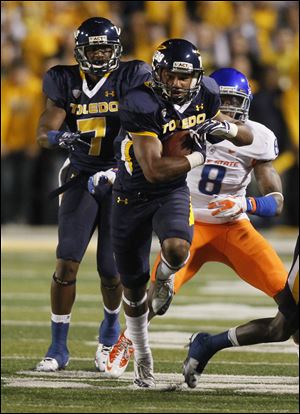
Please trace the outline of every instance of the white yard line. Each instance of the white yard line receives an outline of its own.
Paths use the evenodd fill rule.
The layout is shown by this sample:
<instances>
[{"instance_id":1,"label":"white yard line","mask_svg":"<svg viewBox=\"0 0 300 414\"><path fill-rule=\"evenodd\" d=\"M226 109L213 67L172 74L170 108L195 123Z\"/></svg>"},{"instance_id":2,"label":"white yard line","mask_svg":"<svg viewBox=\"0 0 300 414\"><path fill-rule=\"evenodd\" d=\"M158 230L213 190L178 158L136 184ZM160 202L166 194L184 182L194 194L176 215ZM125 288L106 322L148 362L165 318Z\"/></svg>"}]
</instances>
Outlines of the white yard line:
<instances>
[{"instance_id":1,"label":"white yard line","mask_svg":"<svg viewBox=\"0 0 300 414\"><path fill-rule=\"evenodd\" d=\"M197 321L206 320L210 321L225 320L239 320L243 321L251 319L270 317L274 316L276 314L277 310L276 306L256 306L237 304L210 303L206 304L182 305L172 304L165 315L158 317L162 320L166 320L171 318L180 320L184 319ZM50 306L44 306L34 307L35 311L50 311ZM22 306L23 309L34 309L28 305L29 306ZM4 304L1 309L5 310L7 308ZM80 311L84 313L84 309Z\"/></svg>"},{"instance_id":2,"label":"white yard line","mask_svg":"<svg viewBox=\"0 0 300 414\"><path fill-rule=\"evenodd\" d=\"M298 362L291 363L283 362L274 362L274 363L267 361L252 362L228 361L217 361L219 362L210 361L210 365L228 365L259 366L263 365L274 366L299 366ZM31 357L23 356L2 356L0 360L38 360L42 357L39 355L35 356L29 356ZM77 361L93 361L93 357L70 357L70 363ZM167 360L159 359L159 363L168 363L171 361ZM101 375L98 372L97 375Z\"/></svg>"},{"instance_id":3,"label":"white yard line","mask_svg":"<svg viewBox=\"0 0 300 414\"><path fill-rule=\"evenodd\" d=\"M57 226L35 226L13 225L2 225L2 251L30 251L34 250L43 251L55 251L57 243ZM260 232L270 243L279 254L292 254L297 236L298 229L294 228L284 228L279 227L269 230L260 230ZM91 251L96 251L97 237L96 233L92 238L88 248ZM153 252L159 251L160 247L157 238L153 236L152 247Z\"/></svg>"},{"instance_id":4,"label":"white yard line","mask_svg":"<svg viewBox=\"0 0 300 414\"><path fill-rule=\"evenodd\" d=\"M175 391L210 392L220 389L230 389L234 392L254 393L291 394L298 394L298 379L294 377L264 376L226 375L209 375L203 374L196 388L191 391L183 382L183 378L181 374L173 373L164 374L156 372L155 376L157 384L156 390ZM20 371L18 374L31 376L28 378L15 377L11 378L2 377L5 387L46 388L91 388L104 390L122 390L135 389L132 384L133 376L133 372L126 372L117 382L121 385L109 386L105 385L106 379L100 377L99 373L95 373L82 371L61 371L58 373L39 373L31 371ZM87 384L87 380L90 382L100 382L100 385ZM60 378L58 382L56 378Z\"/></svg>"}]
</instances>

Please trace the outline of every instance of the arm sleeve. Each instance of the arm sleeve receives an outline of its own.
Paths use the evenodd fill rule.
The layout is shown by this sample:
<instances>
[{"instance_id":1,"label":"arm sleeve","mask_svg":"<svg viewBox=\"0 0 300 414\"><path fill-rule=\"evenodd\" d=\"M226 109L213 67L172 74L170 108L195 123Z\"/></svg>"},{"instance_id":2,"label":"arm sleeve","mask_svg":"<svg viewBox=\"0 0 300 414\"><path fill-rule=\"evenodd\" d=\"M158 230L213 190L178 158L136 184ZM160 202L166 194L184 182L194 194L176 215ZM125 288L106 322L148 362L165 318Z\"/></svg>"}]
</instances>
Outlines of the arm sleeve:
<instances>
[{"instance_id":1,"label":"arm sleeve","mask_svg":"<svg viewBox=\"0 0 300 414\"><path fill-rule=\"evenodd\" d=\"M124 75L120 85L121 95L122 97L132 89L141 85L145 82L149 80L151 76L151 67L144 62L140 61L132 61L127 69L124 73Z\"/></svg>"},{"instance_id":2,"label":"arm sleeve","mask_svg":"<svg viewBox=\"0 0 300 414\"><path fill-rule=\"evenodd\" d=\"M256 151L257 152L256 157L257 160L265 160L270 161L276 159L279 153L278 144L277 139L274 133L269 129L264 126L260 126L254 130L255 138L258 143Z\"/></svg>"},{"instance_id":3,"label":"arm sleeve","mask_svg":"<svg viewBox=\"0 0 300 414\"><path fill-rule=\"evenodd\" d=\"M132 112L128 110L122 110L119 112L121 123L123 128L130 133L140 133L146 135L159 136L161 133L161 128L155 120L155 115L151 113L142 113Z\"/></svg>"},{"instance_id":4,"label":"arm sleeve","mask_svg":"<svg viewBox=\"0 0 300 414\"><path fill-rule=\"evenodd\" d=\"M66 98L67 94L66 87L66 82L63 78L63 74L54 67L47 71L43 79L43 91L46 96L54 102L56 106L66 110L67 102Z\"/></svg>"}]
</instances>

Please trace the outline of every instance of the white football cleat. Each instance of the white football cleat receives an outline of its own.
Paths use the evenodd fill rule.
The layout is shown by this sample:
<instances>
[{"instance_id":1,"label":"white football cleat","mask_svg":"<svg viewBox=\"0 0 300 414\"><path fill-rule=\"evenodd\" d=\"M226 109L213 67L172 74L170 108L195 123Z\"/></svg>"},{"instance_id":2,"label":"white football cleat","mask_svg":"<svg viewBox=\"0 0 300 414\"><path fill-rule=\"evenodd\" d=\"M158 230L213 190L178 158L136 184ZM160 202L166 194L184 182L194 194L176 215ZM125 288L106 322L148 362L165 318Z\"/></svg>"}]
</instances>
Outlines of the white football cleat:
<instances>
[{"instance_id":1,"label":"white football cleat","mask_svg":"<svg viewBox=\"0 0 300 414\"><path fill-rule=\"evenodd\" d=\"M112 348L111 352L110 352L106 361L105 372L107 377L112 378L119 378L125 371L128 365L130 358L134 351L133 345L131 341L122 333L121 333L117 342Z\"/></svg>"},{"instance_id":2,"label":"white football cleat","mask_svg":"<svg viewBox=\"0 0 300 414\"><path fill-rule=\"evenodd\" d=\"M134 359L134 371L135 375L134 384L137 388L151 388L155 387L155 380L153 374L153 362L152 355L150 354L146 357L142 358L138 360Z\"/></svg>"},{"instance_id":3,"label":"white football cleat","mask_svg":"<svg viewBox=\"0 0 300 414\"><path fill-rule=\"evenodd\" d=\"M166 312L169 307L171 302L174 295L174 284L175 274L172 274L168 279L164 280L156 279L154 285L152 300L152 308L155 314L162 315Z\"/></svg>"},{"instance_id":4,"label":"white football cleat","mask_svg":"<svg viewBox=\"0 0 300 414\"><path fill-rule=\"evenodd\" d=\"M42 361L38 363L36 367L36 371L43 372L54 372L64 368L68 365L69 361L69 359L63 367L59 367L59 365L56 359L55 358L45 357Z\"/></svg>"},{"instance_id":5,"label":"white football cleat","mask_svg":"<svg viewBox=\"0 0 300 414\"><path fill-rule=\"evenodd\" d=\"M98 344L98 345L95 356L95 365L98 371L103 372L105 372L105 368L107 359L111 350L112 350L112 346L106 346L102 344Z\"/></svg>"}]
</instances>

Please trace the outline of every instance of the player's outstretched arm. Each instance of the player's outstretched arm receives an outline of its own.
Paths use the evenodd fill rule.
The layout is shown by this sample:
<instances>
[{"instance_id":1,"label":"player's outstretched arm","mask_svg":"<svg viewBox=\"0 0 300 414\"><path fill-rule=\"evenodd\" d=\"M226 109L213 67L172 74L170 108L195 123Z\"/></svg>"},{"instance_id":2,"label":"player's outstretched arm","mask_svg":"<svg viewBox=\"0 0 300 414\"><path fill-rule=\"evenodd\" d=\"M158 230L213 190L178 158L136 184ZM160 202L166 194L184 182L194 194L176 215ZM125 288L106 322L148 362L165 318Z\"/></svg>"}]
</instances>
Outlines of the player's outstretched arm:
<instances>
[{"instance_id":1,"label":"player's outstretched arm","mask_svg":"<svg viewBox=\"0 0 300 414\"><path fill-rule=\"evenodd\" d=\"M45 148L50 148L54 146L49 142L48 133L51 131L58 131L61 126L65 120L66 114L65 110L56 106L53 101L48 98L46 102L46 107L45 111L41 114L38 125L37 130L37 141L41 146Z\"/></svg>"},{"instance_id":2,"label":"player's outstretched arm","mask_svg":"<svg viewBox=\"0 0 300 414\"><path fill-rule=\"evenodd\" d=\"M282 194L282 186L280 177L272 165L272 161L258 161L254 168L254 172L258 187L262 195L261 197L250 197L230 195L226 196L223 195L217 196L209 203L208 208L212 210L212 216L221 218L228 217L235 218L241 213L245 212L263 217L271 217L279 215L282 211L283 207L284 198Z\"/></svg>"},{"instance_id":3,"label":"player's outstretched arm","mask_svg":"<svg viewBox=\"0 0 300 414\"><path fill-rule=\"evenodd\" d=\"M282 211L284 202L284 198L282 194L282 186L281 179L279 175L273 166L271 161L258 161L254 167L254 173L257 184L259 190L263 196L272 196L276 203L276 208L275 215L279 215Z\"/></svg>"},{"instance_id":4,"label":"player's outstretched arm","mask_svg":"<svg viewBox=\"0 0 300 414\"><path fill-rule=\"evenodd\" d=\"M220 112L214 119L214 120L222 122L226 121L226 123L229 123L229 131L225 131L223 136L237 146L241 146L250 145L253 141L253 134L250 128L246 125Z\"/></svg>"}]
</instances>

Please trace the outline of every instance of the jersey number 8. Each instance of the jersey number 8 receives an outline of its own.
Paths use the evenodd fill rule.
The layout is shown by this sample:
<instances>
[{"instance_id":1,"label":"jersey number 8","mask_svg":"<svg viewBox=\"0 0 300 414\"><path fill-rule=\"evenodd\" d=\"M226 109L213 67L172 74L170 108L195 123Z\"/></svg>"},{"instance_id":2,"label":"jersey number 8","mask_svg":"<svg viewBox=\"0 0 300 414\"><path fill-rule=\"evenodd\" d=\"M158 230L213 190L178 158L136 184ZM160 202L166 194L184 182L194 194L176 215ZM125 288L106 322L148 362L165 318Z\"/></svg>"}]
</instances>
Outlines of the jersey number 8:
<instances>
[{"instance_id":1,"label":"jersey number 8","mask_svg":"<svg viewBox=\"0 0 300 414\"><path fill-rule=\"evenodd\" d=\"M210 195L219 194L221 189L222 182L226 172L226 168L224 166L210 165L205 165L202 171L201 178L199 182L199 191L204 194Z\"/></svg>"}]
</instances>

